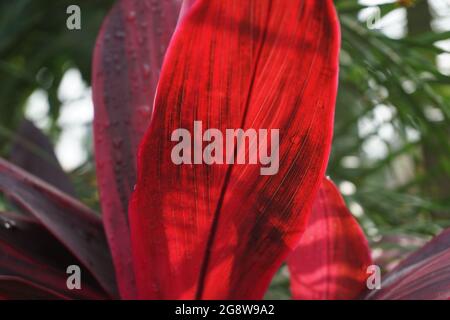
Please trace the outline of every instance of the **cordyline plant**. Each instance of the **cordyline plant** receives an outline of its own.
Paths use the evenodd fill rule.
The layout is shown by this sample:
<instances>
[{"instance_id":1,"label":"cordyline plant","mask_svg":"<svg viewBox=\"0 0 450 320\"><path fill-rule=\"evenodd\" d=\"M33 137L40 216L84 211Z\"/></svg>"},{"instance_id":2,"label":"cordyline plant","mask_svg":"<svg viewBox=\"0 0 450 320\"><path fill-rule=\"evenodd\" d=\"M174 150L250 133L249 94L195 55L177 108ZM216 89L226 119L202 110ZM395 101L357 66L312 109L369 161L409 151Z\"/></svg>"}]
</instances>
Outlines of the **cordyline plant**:
<instances>
[{"instance_id":1,"label":"cordyline plant","mask_svg":"<svg viewBox=\"0 0 450 320\"><path fill-rule=\"evenodd\" d=\"M446 231L404 261L383 279L380 290L366 292L367 267L372 264L366 238L333 183L324 176L330 150L338 76L339 24L332 0L297 0L281 1L259 0L229 0L166 1L120 0L114 7L102 26L95 49L93 65L94 119L96 161L103 218L69 195L72 191L60 169L42 166L20 147L13 151L12 161L27 169L29 173L4 160L0 160L0 188L21 213L1 212L0 245L0 298L97 299L261 299L274 274L285 260L291 273L291 288L294 299L438 299L450 297L450 232ZM251 164L175 165L171 160L171 132L178 128L191 129L198 119L212 128L280 129L279 172L271 176L260 175L259 167ZM68 290L66 268L75 264L83 268L82 289ZM25 123L23 130L37 145L50 145L31 124Z\"/></svg>"}]
</instances>

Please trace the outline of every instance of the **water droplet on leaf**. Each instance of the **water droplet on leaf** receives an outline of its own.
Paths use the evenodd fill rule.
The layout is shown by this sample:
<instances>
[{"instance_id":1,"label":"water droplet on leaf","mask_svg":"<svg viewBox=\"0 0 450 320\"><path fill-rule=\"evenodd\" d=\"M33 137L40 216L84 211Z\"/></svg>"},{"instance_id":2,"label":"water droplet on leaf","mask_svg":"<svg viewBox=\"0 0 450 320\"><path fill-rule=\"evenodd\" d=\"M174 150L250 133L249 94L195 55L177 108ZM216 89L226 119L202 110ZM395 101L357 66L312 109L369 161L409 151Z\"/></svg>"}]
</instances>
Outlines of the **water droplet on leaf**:
<instances>
[{"instance_id":1,"label":"water droplet on leaf","mask_svg":"<svg viewBox=\"0 0 450 320\"><path fill-rule=\"evenodd\" d=\"M127 19L130 21L134 21L136 17L136 12L134 11L130 11L127 16Z\"/></svg>"}]
</instances>

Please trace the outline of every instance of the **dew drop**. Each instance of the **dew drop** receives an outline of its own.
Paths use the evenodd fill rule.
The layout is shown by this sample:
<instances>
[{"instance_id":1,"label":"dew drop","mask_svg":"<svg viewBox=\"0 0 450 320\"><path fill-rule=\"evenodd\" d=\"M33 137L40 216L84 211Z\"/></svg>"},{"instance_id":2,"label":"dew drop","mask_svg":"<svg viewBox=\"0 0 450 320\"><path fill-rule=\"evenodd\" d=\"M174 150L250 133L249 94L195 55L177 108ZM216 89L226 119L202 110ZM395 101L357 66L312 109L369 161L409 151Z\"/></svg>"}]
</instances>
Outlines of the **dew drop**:
<instances>
[{"instance_id":1,"label":"dew drop","mask_svg":"<svg viewBox=\"0 0 450 320\"><path fill-rule=\"evenodd\" d=\"M138 110L139 115L143 117L147 117L150 114L151 110L150 106L146 105L143 105L139 107Z\"/></svg>"},{"instance_id":2,"label":"dew drop","mask_svg":"<svg viewBox=\"0 0 450 320\"><path fill-rule=\"evenodd\" d=\"M144 75L145 77L149 77L151 72L151 68L149 64L145 63L143 66Z\"/></svg>"},{"instance_id":3,"label":"dew drop","mask_svg":"<svg viewBox=\"0 0 450 320\"><path fill-rule=\"evenodd\" d=\"M15 223L14 221L4 220L4 221L3 225L5 229L9 230L14 228L15 227Z\"/></svg>"},{"instance_id":4,"label":"dew drop","mask_svg":"<svg viewBox=\"0 0 450 320\"><path fill-rule=\"evenodd\" d=\"M134 21L136 18L136 12L133 10L129 12L127 16L127 19L130 21Z\"/></svg>"},{"instance_id":5,"label":"dew drop","mask_svg":"<svg viewBox=\"0 0 450 320\"><path fill-rule=\"evenodd\" d=\"M122 138L114 138L113 141L113 145L115 148L119 148L122 144L123 142Z\"/></svg>"},{"instance_id":6,"label":"dew drop","mask_svg":"<svg viewBox=\"0 0 450 320\"><path fill-rule=\"evenodd\" d=\"M118 31L115 33L115 37L120 39L125 37L125 33L122 31Z\"/></svg>"}]
</instances>

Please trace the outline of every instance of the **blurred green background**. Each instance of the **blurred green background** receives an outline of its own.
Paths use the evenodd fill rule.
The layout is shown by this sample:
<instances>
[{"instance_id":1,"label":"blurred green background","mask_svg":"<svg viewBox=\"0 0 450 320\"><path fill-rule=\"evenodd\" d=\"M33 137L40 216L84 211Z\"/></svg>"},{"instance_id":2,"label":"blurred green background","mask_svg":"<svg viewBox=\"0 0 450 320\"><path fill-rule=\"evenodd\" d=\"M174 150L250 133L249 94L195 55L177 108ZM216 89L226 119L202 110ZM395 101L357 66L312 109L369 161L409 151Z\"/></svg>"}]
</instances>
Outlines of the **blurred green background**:
<instances>
[{"instance_id":1,"label":"blurred green background","mask_svg":"<svg viewBox=\"0 0 450 320\"><path fill-rule=\"evenodd\" d=\"M336 0L342 27L342 43L340 85L336 113L335 134L328 174L338 185L350 209L360 222L368 237L377 263L387 271L402 257L450 224L450 1L444 0L363 1L351 0ZM18 0L12 1L0 0L0 154L7 159L19 125L26 116L55 143L57 156L73 182L78 197L89 206L99 210L92 145L92 104L90 96L90 75L93 46L102 20L112 4L112 0L82 1ZM289 298L287 271L283 267L273 282L267 298ZM66 28L66 8L72 4L80 5L82 12L82 29L71 31ZM0 210L9 205L0 198ZM30 141L30 150L39 153Z\"/></svg>"}]
</instances>

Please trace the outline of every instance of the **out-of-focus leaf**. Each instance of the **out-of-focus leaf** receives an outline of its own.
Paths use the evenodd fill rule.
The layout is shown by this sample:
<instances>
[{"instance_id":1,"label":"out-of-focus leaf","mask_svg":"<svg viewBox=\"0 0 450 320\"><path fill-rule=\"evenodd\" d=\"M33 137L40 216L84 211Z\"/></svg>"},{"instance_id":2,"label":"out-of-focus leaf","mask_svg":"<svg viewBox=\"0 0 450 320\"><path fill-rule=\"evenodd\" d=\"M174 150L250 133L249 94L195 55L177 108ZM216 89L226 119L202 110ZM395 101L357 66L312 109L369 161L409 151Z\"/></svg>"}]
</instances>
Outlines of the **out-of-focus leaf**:
<instances>
[{"instance_id":1,"label":"out-of-focus leaf","mask_svg":"<svg viewBox=\"0 0 450 320\"><path fill-rule=\"evenodd\" d=\"M389 273L382 278L381 286L381 290L373 290L366 295L364 299L377 300L385 300L389 299L396 300L446 300L450 299L450 229L447 229L428 243L422 248L412 254Z\"/></svg>"},{"instance_id":2,"label":"out-of-focus leaf","mask_svg":"<svg viewBox=\"0 0 450 320\"><path fill-rule=\"evenodd\" d=\"M372 263L371 255L367 240L358 223L347 208L339 191L332 181L325 178L314 203L305 233L301 237L299 245L288 258L288 264L291 277L291 289L293 298L303 300L329 300L356 299L366 287L367 269Z\"/></svg>"},{"instance_id":3,"label":"out-of-focus leaf","mask_svg":"<svg viewBox=\"0 0 450 320\"><path fill-rule=\"evenodd\" d=\"M49 139L30 121L24 120L20 126L14 139L9 158L12 163L20 167L26 171L47 182L61 191L75 197L75 191L68 176L63 170L56 157L53 146Z\"/></svg>"},{"instance_id":4,"label":"out-of-focus leaf","mask_svg":"<svg viewBox=\"0 0 450 320\"><path fill-rule=\"evenodd\" d=\"M50 186L46 183L0 158L0 190L10 198L15 203L32 215L86 267L97 280L102 287L112 296L116 296L116 285L113 266L106 238L100 218L92 211L76 200Z\"/></svg>"},{"instance_id":5,"label":"out-of-focus leaf","mask_svg":"<svg viewBox=\"0 0 450 320\"><path fill-rule=\"evenodd\" d=\"M136 298L136 289L131 254L128 215L128 205L130 196L136 181L136 157L139 143L150 121L155 93L161 67L169 41L175 28L181 4L178 0L155 1L147 0L119 0L104 22L96 43L93 66L93 87L95 111L94 123L95 145L95 155L103 219L116 270L120 293L123 298Z\"/></svg>"},{"instance_id":6,"label":"out-of-focus leaf","mask_svg":"<svg viewBox=\"0 0 450 320\"><path fill-rule=\"evenodd\" d=\"M30 282L37 286L42 286L50 291L55 292L62 296L73 299L104 299L109 297L98 285L87 270L81 272L81 289L77 290L69 290L66 283L68 276L66 272L67 268L72 265L82 266L81 264L72 254L35 219L32 217L15 214L7 212L0 212L0 277L11 276L17 277ZM0 289L0 296L6 293Z\"/></svg>"},{"instance_id":7,"label":"out-of-focus leaf","mask_svg":"<svg viewBox=\"0 0 450 320\"><path fill-rule=\"evenodd\" d=\"M38 285L25 279L19 277L13 276L4 276L0 275L0 300L65 300L69 299L69 298L57 292L53 291L44 285Z\"/></svg>"}]
</instances>

